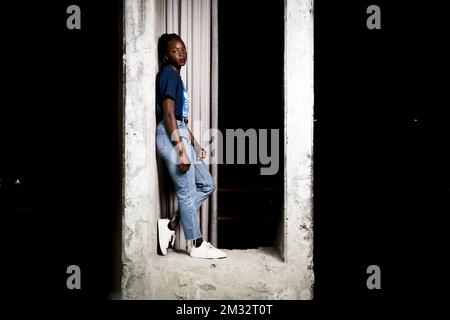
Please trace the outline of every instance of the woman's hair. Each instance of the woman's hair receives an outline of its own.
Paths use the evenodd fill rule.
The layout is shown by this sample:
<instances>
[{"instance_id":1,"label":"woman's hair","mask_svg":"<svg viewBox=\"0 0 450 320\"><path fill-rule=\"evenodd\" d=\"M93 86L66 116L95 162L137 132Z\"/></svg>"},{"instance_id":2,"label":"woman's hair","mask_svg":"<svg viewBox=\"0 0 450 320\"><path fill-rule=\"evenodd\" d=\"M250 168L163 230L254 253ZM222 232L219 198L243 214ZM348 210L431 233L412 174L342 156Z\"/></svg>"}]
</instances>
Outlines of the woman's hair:
<instances>
[{"instance_id":1,"label":"woman's hair","mask_svg":"<svg viewBox=\"0 0 450 320\"><path fill-rule=\"evenodd\" d=\"M169 34L165 33L160 36L158 40L158 54L159 68L162 68L168 62L165 60L165 56L167 52L169 42L173 40L177 40L183 42L181 38L181 37L174 33Z\"/></svg>"}]
</instances>

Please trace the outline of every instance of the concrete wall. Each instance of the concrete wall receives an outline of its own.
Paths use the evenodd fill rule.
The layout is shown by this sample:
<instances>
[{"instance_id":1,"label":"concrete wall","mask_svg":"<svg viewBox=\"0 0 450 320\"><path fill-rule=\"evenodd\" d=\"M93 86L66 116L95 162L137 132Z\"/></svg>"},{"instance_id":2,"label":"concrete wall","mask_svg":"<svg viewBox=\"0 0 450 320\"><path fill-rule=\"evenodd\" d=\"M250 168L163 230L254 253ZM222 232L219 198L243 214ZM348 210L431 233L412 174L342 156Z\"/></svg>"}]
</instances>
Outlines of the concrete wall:
<instances>
[{"instance_id":1,"label":"concrete wall","mask_svg":"<svg viewBox=\"0 0 450 320\"><path fill-rule=\"evenodd\" d=\"M300 273L304 275L304 281L312 286L313 282L312 260L313 256L312 209L312 155L313 133L313 109L314 101L313 78L313 5L312 0L285 0L285 64L284 68L285 78L285 150L284 159L285 163L284 236L284 258L287 263L296 265Z\"/></svg>"},{"instance_id":2,"label":"concrete wall","mask_svg":"<svg viewBox=\"0 0 450 320\"><path fill-rule=\"evenodd\" d=\"M146 275L147 268L152 256L156 254L156 237L157 205L157 190L155 148L155 114L154 110L155 98L154 91L157 68L157 56L156 1L144 0L124 0L124 22L125 50L123 59L124 65L124 112L124 150L125 154L124 173L124 202L122 232L122 261L123 265L122 288L122 297L130 299L141 298L145 296L145 289L150 285Z\"/></svg>"},{"instance_id":3,"label":"concrete wall","mask_svg":"<svg viewBox=\"0 0 450 320\"><path fill-rule=\"evenodd\" d=\"M124 16L125 42L124 69L124 148L125 152L124 177L124 201L122 235L123 242L122 259L123 266L122 295L123 299L190 299L224 298L231 299L312 299L312 287L314 279L312 268L312 148L313 116L313 17L311 0L285 0L285 145L284 164L285 186L284 215L277 244L282 259L266 254L266 250L230 251L228 258L218 262L204 262L171 252L170 256L162 257L156 256L156 222L159 216L159 211L154 134L155 130L154 107L154 83L157 70L157 37L160 33L158 10L159 0L125 0ZM250 278L251 273L244 268L236 268L241 264L252 266L252 260L259 271ZM283 281L277 282L281 274Z\"/></svg>"}]
</instances>

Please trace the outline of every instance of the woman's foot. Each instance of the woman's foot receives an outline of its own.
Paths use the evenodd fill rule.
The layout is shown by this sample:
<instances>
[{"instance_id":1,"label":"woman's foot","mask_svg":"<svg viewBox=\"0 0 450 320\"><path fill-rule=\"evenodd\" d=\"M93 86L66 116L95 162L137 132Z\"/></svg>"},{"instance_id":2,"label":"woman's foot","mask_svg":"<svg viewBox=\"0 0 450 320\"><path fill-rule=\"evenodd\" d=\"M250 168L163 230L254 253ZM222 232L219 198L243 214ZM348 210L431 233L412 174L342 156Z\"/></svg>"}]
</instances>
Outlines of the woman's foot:
<instances>
[{"instance_id":1,"label":"woman's foot","mask_svg":"<svg viewBox=\"0 0 450 320\"><path fill-rule=\"evenodd\" d=\"M210 242L203 241L200 246L197 247L193 245L189 253L191 257L200 258L211 259L215 259L226 258L227 256L225 252L216 248L209 243Z\"/></svg>"},{"instance_id":2,"label":"woman's foot","mask_svg":"<svg viewBox=\"0 0 450 320\"><path fill-rule=\"evenodd\" d=\"M180 218L179 215L175 215L169 222L168 224L168 228L173 231L175 231L179 223Z\"/></svg>"},{"instance_id":3,"label":"woman's foot","mask_svg":"<svg viewBox=\"0 0 450 320\"><path fill-rule=\"evenodd\" d=\"M161 254L164 256L167 254L167 249L170 243L173 246L175 239L175 231L169 229L169 219L159 219L157 225L158 223L158 248Z\"/></svg>"}]
</instances>

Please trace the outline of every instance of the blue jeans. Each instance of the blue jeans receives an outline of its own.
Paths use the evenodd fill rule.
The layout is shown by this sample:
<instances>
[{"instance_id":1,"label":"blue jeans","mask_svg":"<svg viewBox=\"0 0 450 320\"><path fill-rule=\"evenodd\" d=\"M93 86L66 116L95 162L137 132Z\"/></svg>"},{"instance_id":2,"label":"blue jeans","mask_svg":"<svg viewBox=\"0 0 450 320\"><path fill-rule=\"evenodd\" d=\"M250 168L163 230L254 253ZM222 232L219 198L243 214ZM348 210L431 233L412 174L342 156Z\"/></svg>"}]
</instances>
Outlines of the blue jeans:
<instances>
[{"instance_id":1,"label":"blue jeans","mask_svg":"<svg viewBox=\"0 0 450 320\"><path fill-rule=\"evenodd\" d=\"M156 128L156 150L165 163L171 178L174 184L178 201L178 206L180 217L186 240L191 240L201 238L201 233L197 211L203 203L215 189L215 184L206 164L201 160L197 160L197 155L190 142L189 133L187 126L184 122L177 120L177 122L184 145L186 151L191 163L189 170L184 173L179 170L179 158L176 150L172 143L165 121L164 120L159 122Z\"/></svg>"}]
</instances>

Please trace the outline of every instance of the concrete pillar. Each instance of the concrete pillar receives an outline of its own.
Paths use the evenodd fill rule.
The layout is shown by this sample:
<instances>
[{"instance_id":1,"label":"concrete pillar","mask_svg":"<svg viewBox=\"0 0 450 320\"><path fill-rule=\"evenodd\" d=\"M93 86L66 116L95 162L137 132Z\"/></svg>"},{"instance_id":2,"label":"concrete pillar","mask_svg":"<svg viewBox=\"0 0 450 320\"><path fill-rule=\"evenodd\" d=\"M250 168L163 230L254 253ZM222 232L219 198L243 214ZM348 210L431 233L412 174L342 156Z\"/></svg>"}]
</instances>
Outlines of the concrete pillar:
<instances>
[{"instance_id":1,"label":"concrete pillar","mask_svg":"<svg viewBox=\"0 0 450 320\"><path fill-rule=\"evenodd\" d=\"M313 0L285 0L285 63L284 67L285 81L285 113L284 122L285 158L284 175L285 179L284 218L284 241L280 241L285 262L296 267L306 285L305 290L301 293L302 298L308 298L311 294L313 281L312 262L313 255L312 212L312 155L313 133L313 108L314 102L313 79Z\"/></svg>"},{"instance_id":2,"label":"concrete pillar","mask_svg":"<svg viewBox=\"0 0 450 320\"><path fill-rule=\"evenodd\" d=\"M124 80L124 150L125 154L124 165L124 202L122 232L122 260L123 266L122 289L122 296L126 299L133 299L145 296L145 290L148 285L146 273L152 255L156 255L156 237L157 205L157 183L155 149L155 114L154 110L155 100L155 76L157 72L157 50L156 1L142 0L124 0L124 7Z\"/></svg>"}]
</instances>

